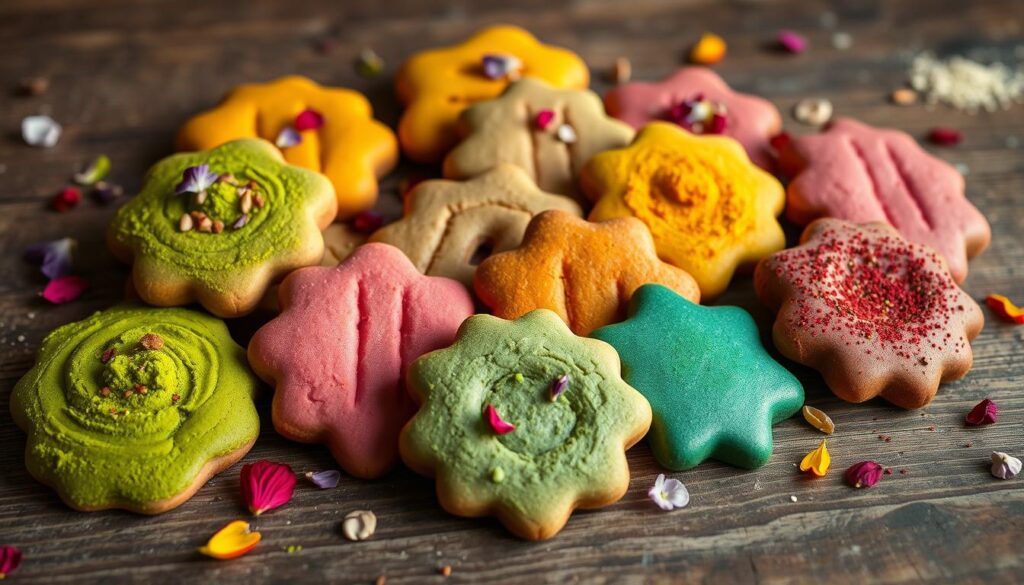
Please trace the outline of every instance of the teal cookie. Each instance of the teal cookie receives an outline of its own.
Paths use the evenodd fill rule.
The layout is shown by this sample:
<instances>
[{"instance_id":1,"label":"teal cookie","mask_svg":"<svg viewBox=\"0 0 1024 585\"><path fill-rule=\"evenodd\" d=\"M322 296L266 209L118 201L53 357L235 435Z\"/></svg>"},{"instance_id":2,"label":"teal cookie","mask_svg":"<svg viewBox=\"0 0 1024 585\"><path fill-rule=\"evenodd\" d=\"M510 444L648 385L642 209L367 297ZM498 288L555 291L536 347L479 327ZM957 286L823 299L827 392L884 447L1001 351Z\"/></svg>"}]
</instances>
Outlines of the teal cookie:
<instances>
[{"instance_id":1,"label":"teal cookie","mask_svg":"<svg viewBox=\"0 0 1024 585\"><path fill-rule=\"evenodd\" d=\"M653 409L653 423L648 437L655 457L666 469L689 470L710 457L744 468L756 468L767 462L773 450L772 426L794 414L802 407L804 396L802 385L794 376L768 354L761 343L756 325L748 312L736 307L707 307L694 304L661 285L647 284L636 291L631 300L628 321L595 330L591 336L611 344L620 354L624 379L647 398Z\"/></svg>"}]
</instances>

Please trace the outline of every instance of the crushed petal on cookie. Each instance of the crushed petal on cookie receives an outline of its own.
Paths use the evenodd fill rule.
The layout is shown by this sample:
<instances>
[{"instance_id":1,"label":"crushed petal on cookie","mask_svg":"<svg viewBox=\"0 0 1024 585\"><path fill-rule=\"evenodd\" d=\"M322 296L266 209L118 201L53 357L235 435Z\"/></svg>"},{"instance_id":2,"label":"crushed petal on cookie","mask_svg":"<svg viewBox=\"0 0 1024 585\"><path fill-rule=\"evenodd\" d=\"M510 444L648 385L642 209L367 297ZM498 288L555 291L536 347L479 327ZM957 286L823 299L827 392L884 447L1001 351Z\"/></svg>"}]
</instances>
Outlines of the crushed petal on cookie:
<instances>
[{"instance_id":1,"label":"crushed petal on cookie","mask_svg":"<svg viewBox=\"0 0 1024 585\"><path fill-rule=\"evenodd\" d=\"M78 188L72 187L66 187L51 199L51 208L56 211L62 213L66 212L77 206L81 199L81 192Z\"/></svg>"},{"instance_id":2,"label":"crushed petal on cookie","mask_svg":"<svg viewBox=\"0 0 1024 585\"><path fill-rule=\"evenodd\" d=\"M8 545L0 546L0 580L4 579L19 568L23 557L21 550L16 547Z\"/></svg>"},{"instance_id":3,"label":"crushed petal on cookie","mask_svg":"<svg viewBox=\"0 0 1024 585\"><path fill-rule=\"evenodd\" d=\"M578 138L575 130L570 124L561 124L556 131L556 136L558 140L566 144L572 144L576 142Z\"/></svg>"},{"instance_id":4,"label":"crushed petal on cookie","mask_svg":"<svg viewBox=\"0 0 1024 585\"><path fill-rule=\"evenodd\" d=\"M63 304L77 299L89 286L88 281L80 276L71 275L67 275L52 280L47 284L42 293L43 298L53 304Z\"/></svg>"},{"instance_id":5,"label":"crushed petal on cookie","mask_svg":"<svg viewBox=\"0 0 1024 585\"><path fill-rule=\"evenodd\" d=\"M309 472L305 472L306 479L321 489L333 489L340 483L341 474L339 470L323 470L325 471Z\"/></svg>"},{"instance_id":6,"label":"crushed petal on cookie","mask_svg":"<svg viewBox=\"0 0 1024 585\"><path fill-rule=\"evenodd\" d=\"M308 130L316 130L324 126L325 119L322 113L312 108L307 108L298 114L294 121L294 129L300 132Z\"/></svg>"},{"instance_id":7,"label":"crushed petal on cookie","mask_svg":"<svg viewBox=\"0 0 1024 585\"><path fill-rule=\"evenodd\" d=\"M998 317L1004 321L1016 324L1024 324L1024 308L1019 307L1005 296L997 294L991 294L986 297L986 303L989 307Z\"/></svg>"},{"instance_id":8,"label":"crushed petal on cookie","mask_svg":"<svg viewBox=\"0 0 1024 585\"><path fill-rule=\"evenodd\" d=\"M374 232L383 225L383 215L376 211L372 210L368 210L358 214L353 220L352 226L357 232L367 234Z\"/></svg>"},{"instance_id":9,"label":"crushed petal on cookie","mask_svg":"<svg viewBox=\"0 0 1024 585\"><path fill-rule=\"evenodd\" d=\"M204 163L196 166L188 167L183 173L182 180L175 188L176 194L193 193L197 194L203 192L217 181L220 176L216 173L211 171L208 164Z\"/></svg>"},{"instance_id":10,"label":"crushed petal on cookie","mask_svg":"<svg viewBox=\"0 0 1024 585\"><path fill-rule=\"evenodd\" d=\"M778 33L776 40L780 48L786 52L793 54L803 53L807 48L807 41L803 36L793 31L787 30L783 30Z\"/></svg>"},{"instance_id":11,"label":"crushed petal on cookie","mask_svg":"<svg viewBox=\"0 0 1024 585\"><path fill-rule=\"evenodd\" d=\"M781 152L791 143L792 139L791 135L786 132L781 132L769 138L769 143L773 150L777 152Z\"/></svg>"},{"instance_id":12,"label":"crushed petal on cookie","mask_svg":"<svg viewBox=\"0 0 1024 585\"><path fill-rule=\"evenodd\" d=\"M537 113L534 120L535 125L539 130L545 131L549 129L553 122L555 117L555 112L550 109L544 109Z\"/></svg>"},{"instance_id":13,"label":"crushed petal on cookie","mask_svg":"<svg viewBox=\"0 0 1024 585\"><path fill-rule=\"evenodd\" d=\"M802 472L807 472L818 477L824 477L830 466L831 460L830 455L827 449L827 440L823 439L818 447L806 455L800 463L799 468Z\"/></svg>"},{"instance_id":14,"label":"crushed petal on cookie","mask_svg":"<svg viewBox=\"0 0 1024 585\"><path fill-rule=\"evenodd\" d=\"M485 77L492 80L505 79L513 80L519 77L523 68L523 64L521 60L513 55L503 54L489 54L482 57L482 70Z\"/></svg>"},{"instance_id":15,"label":"crushed petal on cookie","mask_svg":"<svg viewBox=\"0 0 1024 585\"><path fill-rule=\"evenodd\" d=\"M568 386L570 380L568 374L564 374L553 381L550 390L550 400L553 402L557 401L560 396L564 393Z\"/></svg>"},{"instance_id":16,"label":"crushed petal on cookie","mask_svg":"<svg viewBox=\"0 0 1024 585\"><path fill-rule=\"evenodd\" d=\"M24 253L24 257L27 262L39 265L42 273L49 279L53 279L68 275L72 270L74 252L77 247L77 241L72 238L64 238L57 240L33 244L27 247Z\"/></svg>"},{"instance_id":17,"label":"crushed petal on cookie","mask_svg":"<svg viewBox=\"0 0 1024 585\"><path fill-rule=\"evenodd\" d=\"M281 130L276 139L275 143L278 148L286 148L298 145L302 142L302 136L296 129L290 126L287 126Z\"/></svg>"},{"instance_id":18,"label":"crushed petal on cookie","mask_svg":"<svg viewBox=\"0 0 1024 585\"><path fill-rule=\"evenodd\" d=\"M362 50L359 54L355 62L355 71L361 76L368 79L373 79L379 76L383 71L385 67L385 61L373 50L368 48Z\"/></svg>"},{"instance_id":19,"label":"crushed petal on cookie","mask_svg":"<svg viewBox=\"0 0 1024 585\"><path fill-rule=\"evenodd\" d=\"M662 509L668 511L678 508L685 507L689 502L690 498L688 490L683 483L674 478L666 479L665 474L659 474L653 487L649 490L648 494L651 500Z\"/></svg>"},{"instance_id":20,"label":"crushed petal on cookie","mask_svg":"<svg viewBox=\"0 0 1024 585\"><path fill-rule=\"evenodd\" d=\"M721 61L726 56L727 46L724 40L719 36L710 32L704 32L698 42L692 48L689 54L689 60L693 63L703 65L712 65Z\"/></svg>"},{"instance_id":21,"label":"crushed petal on cookie","mask_svg":"<svg viewBox=\"0 0 1024 585\"><path fill-rule=\"evenodd\" d=\"M164 340L160 335L153 333L146 333L140 340L140 344L145 350L158 351L164 347Z\"/></svg>"},{"instance_id":22,"label":"crushed petal on cookie","mask_svg":"<svg viewBox=\"0 0 1024 585\"><path fill-rule=\"evenodd\" d=\"M959 131L950 128L936 127L929 132L928 139L934 144L941 146L952 146L962 142L962 135Z\"/></svg>"},{"instance_id":23,"label":"crushed petal on cookie","mask_svg":"<svg viewBox=\"0 0 1024 585\"><path fill-rule=\"evenodd\" d=\"M966 415L965 420L966 424L970 426L980 426L992 424L998 421L998 407L996 403L990 399L986 398L973 407L971 411Z\"/></svg>"},{"instance_id":24,"label":"crushed petal on cookie","mask_svg":"<svg viewBox=\"0 0 1024 585\"><path fill-rule=\"evenodd\" d=\"M234 221L231 226L234 230L240 229L246 225L249 221L249 215L244 213Z\"/></svg>"},{"instance_id":25,"label":"crushed petal on cookie","mask_svg":"<svg viewBox=\"0 0 1024 585\"><path fill-rule=\"evenodd\" d=\"M289 502L292 498L296 481L296 477L290 466L265 460L260 460L254 463L246 464L241 469L241 488L243 497L250 511L257 516L265 512L281 506Z\"/></svg>"},{"instance_id":26,"label":"crushed petal on cookie","mask_svg":"<svg viewBox=\"0 0 1024 585\"><path fill-rule=\"evenodd\" d=\"M497 434L502 435L507 434L515 430L516 426L502 419L500 415L492 404L487 404L484 415L491 429Z\"/></svg>"},{"instance_id":27,"label":"crushed petal on cookie","mask_svg":"<svg viewBox=\"0 0 1024 585\"><path fill-rule=\"evenodd\" d=\"M668 120L695 134L720 134L724 132L727 126L727 110L724 103L711 101L705 98L704 94L698 93L694 97L683 100L671 106L665 114Z\"/></svg>"},{"instance_id":28,"label":"crushed petal on cookie","mask_svg":"<svg viewBox=\"0 0 1024 585\"><path fill-rule=\"evenodd\" d=\"M59 140L62 132L62 126L49 116L43 115L36 115L23 118L21 127L23 140L28 144L34 146L48 148L54 147Z\"/></svg>"},{"instance_id":29,"label":"crushed petal on cookie","mask_svg":"<svg viewBox=\"0 0 1024 585\"><path fill-rule=\"evenodd\" d=\"M225 560L238 557L253 549L261 539L261 534L250 529L249 523L243 520L236 520L226 525L213 535L206 544L197 550L202 554L220 560Z\"/></svg>"},{"instance_id":30,"label":"crushed petal on cookie","mask_svg":"<svg viewBox=\"0 0 1024 585\"><path fill-rule=\"evenodd\" d=\"M992 463L991 472L994 477L1001 479L1011 479L1015 477L1020 473L1022 466L1021 460L1002 452L993 451L991 457Z\"/></svg>"},{"instance_id":31,"label":"crushed petal on cookie","mask_svg":"<svg viewBox=\"0 0 1024 585\"><path fill-rule=\"evenodd\" d=\"M805 405L802 409L802 413L805 420L813 427L818 430L827 434L832 434L835 430L835 426L832 420L827 414L820 410L811 406Z\"/></svg>"},{"instance_id":32,"label":"crushed petal on cookie","mask_svg":"<svg viewBox=\"0 0 1024 585\"><path fill-rule=\"evenodd\" d=\"M844 477L847 483L854 488L864 488L874 486L881 478L884 468L876 462L872 461L863 461L850 466L845 472Z\"/></svg>"},{"instance_id":33,"label":"crushed petal on cookie","mask_svg":"<svg viewBox=\"0 0 1024 585\"><path fill-rule=\"evenodd\" d=\"M85 186L91 186L104 179L109 174L111 167L111 162L108 156L104 155L100 155L95 159L82 172L76 173L73 177L74 181L79 184Z\"/></svg>"}]
</instances>

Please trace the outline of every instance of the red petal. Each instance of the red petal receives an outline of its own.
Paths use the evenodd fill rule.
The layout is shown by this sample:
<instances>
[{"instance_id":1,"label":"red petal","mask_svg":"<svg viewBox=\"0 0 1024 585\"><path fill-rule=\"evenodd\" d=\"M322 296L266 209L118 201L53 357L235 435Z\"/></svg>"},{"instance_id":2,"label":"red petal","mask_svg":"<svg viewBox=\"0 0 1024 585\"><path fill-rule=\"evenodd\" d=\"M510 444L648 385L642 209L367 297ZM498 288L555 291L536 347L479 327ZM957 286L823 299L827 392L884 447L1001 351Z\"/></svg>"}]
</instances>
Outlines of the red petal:
<instances>
[{"instance_id":1,"label":"red petal","mask_svg":"<svg viewBox=\"0 0 1024 585\"><path fill-rule=\"evenodd\" d=\"M297 115L293 126L297 131L314 130L321 128L325 122L323 115L318 111L311 109L306 109Z\"/></svg>"},{"instance_id":2,"label":"red petal","mask_svg":"<svg viewBox=\"0 0 1024 585\"><path fill-rule=\"evenodd\" d=\"M63 304L77 299L89 286L88 281L81 277L70 275L51 280L44 289L42 293L43 298L52 303L57 304Z\"/></svg>"},{"instance_id":3,"label":"red petal","mask_svg":"<svg viewBox=\"0 0 1024 585\"><path fill-rule=\"evenodd\" d=\"M503 420L492 404L488 404L485 410L485 416L489 425L494 432L502 436L515 430L515 426L514 425Z\"/></svg>"},{"instance_id":4,"label":"red petal","mask_svg":"<svg viewBox=\"0 0 1024 585\"><path fill-rule=\"evenodd\" d=\"M953 129L938 127L931 130L928 137L931 142L937 145L949 146L958 144L962 139L961 133Z\"/></svg>"},{"instance_id":5,"label":"red petal","mask_svg":"<svg viewBox=\"0 0 1024 585\"><path fill-rule=\"evenodd\" d=\"M80 190L74 187L67 187L52 198L51 205L53 209L59 212L66 212L78 204L81 199L81 194Z\"/></svg>"},{"instance_id":6,"label":"red petal","mask_svg":"<svg viewBox=\"0 0 1024 585\"><path fill-rule=\"evenodd\" d=\"M965 420L966 424L973 426L979 426L991 424L997 422L998 416L998 405L993 401L986 398L980 402L966 415Z\"/></svg>"},{"instance_id":7,"label":"red petal","mask_svg":"<svg viewBox=\"0 0 1024 585\"><path fill-rule=\"evenodd\" d=\"M296 477L290 466L265 460L261 460L254 463L244 465L241 471L241 489L244 500L252 513L258 515L263 512L277 508L289 502L292 498L296 481Z\"/></svg>"},{"instance_id":8,"label":"red petal","mask_svg":"<svg viewBox=\"0 0 1024 585\"><path fill-rule=\"evenodd\" d=\"M6 545L0 548L0 580L13 572L20 566L22 559L22 553L17 547Z\"/></svg>"},{"instance_id":9,"label":"red petal","mask_svg":"<svg viewBox=\"0 0 1024 585\"><path fill-rule=\"evenodd\" d=\"M551 125L554 120L555 112L549 109L545 109L538 112L535 119L535 123L538 128L542 130L547 130Z\"/></svg>"},{"instance_id":10,"label":"red petal","mask_svg":"<svg viewBox=\"0 0 1024 585\"><path fill-rule=\"evenodd\" d=\"M383 216L378 212L370 210L371 211L365 211L357 215L353 220L353 228L360 233L370 233L376 231L383 223Z\"/></svg>"}]
</instances>

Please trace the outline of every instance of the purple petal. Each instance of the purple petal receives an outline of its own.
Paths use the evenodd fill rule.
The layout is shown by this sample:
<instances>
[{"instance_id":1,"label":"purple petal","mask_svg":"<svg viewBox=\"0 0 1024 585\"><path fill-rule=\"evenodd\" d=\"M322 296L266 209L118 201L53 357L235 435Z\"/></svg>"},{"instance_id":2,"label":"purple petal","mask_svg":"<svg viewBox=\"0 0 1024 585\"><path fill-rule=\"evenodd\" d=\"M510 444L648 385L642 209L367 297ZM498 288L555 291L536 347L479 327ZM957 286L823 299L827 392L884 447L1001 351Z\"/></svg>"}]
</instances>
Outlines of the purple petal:
<instances>
[{"instance_id":1,"label":"purple petal","mask_svg":"<svg viewBox=\"0 0 1024 585\"><path fill-rule=\"evenodd\" d=\"M41 272L49 279L56 279L70 274L72 266L73 251L77 245L76 239L64 238L59 240L37 243L27 247L24 254L25 261L41 265Z\"/></svg>"},{"instance_id":2,"label":"purple petal","mask_svg":"<svg viewBox=\"0 0 1024 585\"><path fill-rule=\"evenodd\" d=\"M336 470L324 470L326 471L312 472L307 472L305 475L313 484L322 489L331 489L336 487L340 481L341 475L340 471Z\"/></svg>"},{"instance_id":3,"label":"purple petal","mask_svg":"<svg viewBox=\"0 0 1024 585\"><path fill-rule=\"evenodd\" d=\"M183 173L182 181L176 186L175 190L177 194L190 193L198 193L206 189L214 183L219 178L219 174L212 172L206 163L195 166L189 167Z\"/></svg>"},{"instance_id":4,"label":"purple petal","mask_svg":"<svg viewBox=\"0 0 1024 585\"><path fill-rule=\"evenodd\" d=\"M277 137L275 143L278 148L286 148L298 145L302 142L302 136L295 128L288 126L281 130L281 131Z\"/></svg>"},{"instance_id":5,"label":"purple petal","mask_svg":"<svg viewBox=\"0 0 1024 585\"><path fill-rule=\"evenodd\" d=\"M553 381L550 390L550 398L552 402L556 401L563 392L567 389L569 382L569 378L568 374L564 374Z\"/></svg>"}]
</instances>

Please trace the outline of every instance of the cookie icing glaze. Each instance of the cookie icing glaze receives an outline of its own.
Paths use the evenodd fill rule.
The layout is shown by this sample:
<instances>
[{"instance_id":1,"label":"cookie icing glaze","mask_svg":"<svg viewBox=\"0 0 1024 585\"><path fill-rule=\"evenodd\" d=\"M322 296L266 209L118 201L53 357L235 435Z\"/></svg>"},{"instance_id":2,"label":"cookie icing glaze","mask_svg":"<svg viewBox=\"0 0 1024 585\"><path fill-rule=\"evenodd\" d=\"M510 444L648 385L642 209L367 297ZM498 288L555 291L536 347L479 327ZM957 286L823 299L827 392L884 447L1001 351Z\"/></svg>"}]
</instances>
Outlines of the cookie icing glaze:
<instances>
[{"instance_id":1,"label":"cookie icing glaze","mask_svg":"<svg viewBox=\"0 0 1024 585\"><path fill-rule=\"evenodd\" d=\"M464 287L451 279L422 276L396 247L372 242L358 248L346 261L334 268L314 267L300 269L285 278L278 295L282 313L261 328L252 338L248 351L253 370L276 388L272 409L275 428L284 436L300 442L326 443L337 461L349 474L364 478L378 477L392 467L397 458L399 431L415 410L402 382L406 368L418 356L451 343L461 322L473 313L473 303Z\"/></svg>"},{"instance_id":2,"label":"cookie icing glaze","mask_svg":"<svg viewBox=\"0 0 1024 585\"><path fill-rule=\"evenodd\" d=\"M967 259L981 253L991 240L990 227L983 215L964 196L964 178L953 166L925 152L910 135L900 131L877 129L848 118L833 120L824 133L794 138L782 154L782 168L793 178L788 187L787 218L802 225L825 215L858 223L883 222L892 225L907 239L933 248L943 255L955 280L962 283L968 273Z\"/></svg>"},{"instance_id":3,"label":"cookie icing glaze","mask_svg":"<svg viewBox=\"0 0 1024 585\"><path fill-rule=\"evenodd\" d=\"M904 240L892 226L880 223L859 225L836 219L820 219L807 226L799 246L773 255L760 263L755 273L755 287L760 300L778 313L773 329L774 343L785 357L819 370L834 393L845 401L860 402L879 396L903 408L917 408L931 401L941 383L963 377L972 365L971 342L983 327L983 315L976 302L953 281L942 258L931 248Z\"/></svg>"},{"instance_id":4,"label":"cookie icing glaze","mask_svg":"<svg viewBox=\"0 0 1024 585\"><path fill-rule=\"evenodd\" d=\"M244 350L233 342L224 323L203 313L184 309L159 309L125 304L95 314L84 320L59 327L44 338L35 366L16 384L10 403L14 421L27 433L26 464L31 475L54 488L69 506L81 510L120 508L142 513L158 513L182 504L211 476L241 458L255 440L260 426L253 400L258 382L246 365Z\"/></svg>"},{"instance_id":5,"label":"cookie icing glaze","mask_svg":"<svg viewBox=\"0 0 1024 585\"><path fill-rule=\"evenodd\" d=\"M782 129L781 117L776 107L769 101L759 97L734 91L711 68L691 66L681 68L660 82L631 82L616 86L605 95L604 102L608 113L638 130L652 121L664 121L670 119L670 110L685 100L701 97L724 106L726 123L723 135L733 138L743 145L752 162L766 170L771 170L775 167L769 140Z\"/></svg>"},{"instance_id":6,"label":"cookie icing glaze","mask_svg":"<svg viewBox=\"0 0 1024 585\"><path fill-rule=\"evenodd\" d=\"M408 372L409 390L422 407L403 430L400 443L403 460L418 473L437 478L437 491L441 505L452 514L467 516L495 515L513 533L525 539L544 539L553 536L565 525L573 509L599 507L618 501L628 488L629 473L624 451L641 439L650 425L651 409L643 397L620 378L618 357L610 346L598 341L574 336L556 314L540 309L511 322L487 315L471 316L460 328L455 345L427 354L415 362ZM483 414L489 404L516 429L499 435L487 423ZM569 384L557 400L551 401L551 383L562 375L569 375Z\"/></svg>"},{"instance_id":7,"label":"cookie icing glaze","mask_svg":"<svg viewBox=\"0 0 1024 585\"><path fill-rule=\"evenodd\" d=\"M757 327L750 315L741 308L726 306L706 307L695 304L660 285L650 284L639 288L630 302L630 317L625 322L596 330L591 336L613 345L622 359L624 379L650 401L654 416L649 439L653 453L661 465L674 470L691 469L710 457L749 470L768 462L773 450L772 426L792 416L803 406L804 388L791 373L771 358L762 345Z\"/></svg>"}]
</instances>

